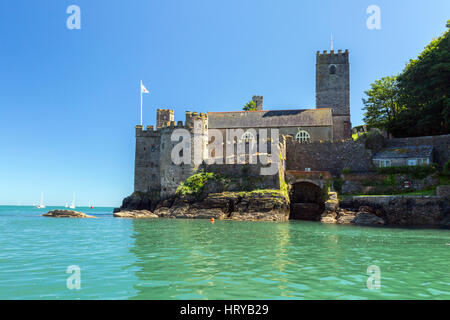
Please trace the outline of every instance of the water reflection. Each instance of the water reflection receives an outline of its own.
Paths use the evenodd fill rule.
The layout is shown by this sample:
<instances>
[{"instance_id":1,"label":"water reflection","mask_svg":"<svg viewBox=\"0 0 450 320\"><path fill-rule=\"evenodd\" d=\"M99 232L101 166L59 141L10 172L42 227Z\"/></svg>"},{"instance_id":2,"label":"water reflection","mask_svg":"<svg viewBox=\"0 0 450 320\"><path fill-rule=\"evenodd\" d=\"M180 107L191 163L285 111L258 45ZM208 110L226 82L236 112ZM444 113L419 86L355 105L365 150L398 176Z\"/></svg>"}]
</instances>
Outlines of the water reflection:
<instances>
[{"instance_id":1,"label":"water reflection","mask_svg":"<svg viewBox=\"0 0 450 320\"><path fill-rule=\"evenodd\" d=\"M135 274L138 280L134 287L137 293L133 299L334 299L368 299L410 297L407 286L418 288L414 296L432 296L435 292L450 294L444 284L449 282L437 265L447 265L448 247L438 245L434 242L449 242L448 233L440 233L411 230L378 229L325 225L314 222L293 222L281 223L218 221L213 224L206 220L133 220L135 245L130 250L136 257L133 267L138 270ZM430 248L435 246L435 253L440 254L438 259L433 259L434 267L425 267L441 275L440 282L434 282L432 291L419 287L426 281L430 282L436 274L428 275L418 272L410 274L402 272L401 266L417 267L419 263L427 264L423 257L429 254L417 251L417 242L398 243L397 237L419 239ZM385 278L383 292L372 292L366 288L366 268L373 263L379 264Z\"/></svg>"}]
</instances>

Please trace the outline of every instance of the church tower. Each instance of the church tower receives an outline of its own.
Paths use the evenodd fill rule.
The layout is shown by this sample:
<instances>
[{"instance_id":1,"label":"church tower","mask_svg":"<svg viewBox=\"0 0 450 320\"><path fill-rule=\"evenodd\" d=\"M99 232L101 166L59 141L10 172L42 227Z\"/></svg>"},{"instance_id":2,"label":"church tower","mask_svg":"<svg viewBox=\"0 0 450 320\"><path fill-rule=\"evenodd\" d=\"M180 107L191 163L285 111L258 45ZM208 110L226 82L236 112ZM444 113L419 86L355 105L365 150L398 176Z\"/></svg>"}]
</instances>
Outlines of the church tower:
<instances>
[{"instance_id":1,"label":"church tower","mask_svg":"<svg viewBox=\"0 0 450 320\"><path fill-rule=\"evenodd\" d=\"M316 57L316 108L331 108L333 115L333 132L334 140L338 140L351 138L350 105L349 53L347 49L343 53L341 49L336 53L332 49L329 53L326 51L322 52L317 52Z\"/></svg>"}]
</instances>

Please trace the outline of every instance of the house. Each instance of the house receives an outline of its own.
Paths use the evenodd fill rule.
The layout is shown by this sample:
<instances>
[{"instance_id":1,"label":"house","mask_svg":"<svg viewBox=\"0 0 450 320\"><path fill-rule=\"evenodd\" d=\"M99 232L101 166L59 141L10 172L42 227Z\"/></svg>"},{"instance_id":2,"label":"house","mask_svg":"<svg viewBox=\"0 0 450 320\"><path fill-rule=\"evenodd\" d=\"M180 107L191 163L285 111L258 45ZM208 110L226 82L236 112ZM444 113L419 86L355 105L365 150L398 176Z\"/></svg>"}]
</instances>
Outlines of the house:
<instances>
[{"instance_id":1,"label":"house","mask_svg":"<svg viewBox=\"0 0 450 320\"><path fill-rule=\"evenodd\" d=\"M386 148L375 154L372 160L376 167L408 166L414 166L419 165L428 164L432 163L433 159L433 146L427 146L423 145L421 146L408 146L394 147Z\"/></svg>"}]
</instances>

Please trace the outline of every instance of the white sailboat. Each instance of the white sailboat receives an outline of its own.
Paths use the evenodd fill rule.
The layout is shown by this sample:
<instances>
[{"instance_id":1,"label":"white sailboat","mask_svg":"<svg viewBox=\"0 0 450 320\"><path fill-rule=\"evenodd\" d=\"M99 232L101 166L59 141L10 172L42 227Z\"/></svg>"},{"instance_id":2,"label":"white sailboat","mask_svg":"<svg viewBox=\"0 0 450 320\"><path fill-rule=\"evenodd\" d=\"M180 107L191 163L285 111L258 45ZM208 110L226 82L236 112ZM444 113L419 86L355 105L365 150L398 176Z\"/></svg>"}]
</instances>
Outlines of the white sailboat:
<instances>
[{"instance_id":1,"label":"white sailboat","mask_svg":"<svg viewBox=\"0 0 450 320\"><path fill-rule=\"evenodd\" d=\"M44 194L42 191L41 195L41 199L40 204L36 206L36 208L41 209L45 208L46 206L44 204Z\"/></svg>"},{"instance_id":2,"label":"white sailboat","mask_svg":"<svg viewBox=\"0 0 450 320\"><path fill-rule=\"evenodd\" d=\"M67 202L65 204L65 208L68 208L69 206Z\"/></svg>"},{"instance_id":3,"label":"white sailboat","mask_svg":"<svg viewBox=\"0 0 450 320\"><path fill-rule=\"evenodd\" d=\"M73 200L70 206L70 209L75 209L76 208L75 203L75 193L73 193Z\"/></svg>"}]
</instances>

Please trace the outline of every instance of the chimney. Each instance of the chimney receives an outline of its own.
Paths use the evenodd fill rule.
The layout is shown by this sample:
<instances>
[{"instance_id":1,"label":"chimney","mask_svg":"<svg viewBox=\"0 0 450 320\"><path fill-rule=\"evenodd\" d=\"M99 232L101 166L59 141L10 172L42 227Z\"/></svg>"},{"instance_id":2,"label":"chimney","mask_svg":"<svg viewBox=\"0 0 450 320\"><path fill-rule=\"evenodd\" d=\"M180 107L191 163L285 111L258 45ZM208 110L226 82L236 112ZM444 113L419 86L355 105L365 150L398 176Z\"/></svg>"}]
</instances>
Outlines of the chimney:
<instances>
[{"instance_id":1,"label":"chimney","mask_svg":"<svg viewBox=\"0 0 450 320\"><path fill-rule=\"evenodd\" d=\"M263 109L263 96L256 96L256 95L252 97L252 100L255 102L256 106L256 110L258 111L262 111Z\"/></svg>"}]
</instances>

